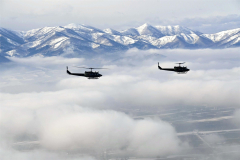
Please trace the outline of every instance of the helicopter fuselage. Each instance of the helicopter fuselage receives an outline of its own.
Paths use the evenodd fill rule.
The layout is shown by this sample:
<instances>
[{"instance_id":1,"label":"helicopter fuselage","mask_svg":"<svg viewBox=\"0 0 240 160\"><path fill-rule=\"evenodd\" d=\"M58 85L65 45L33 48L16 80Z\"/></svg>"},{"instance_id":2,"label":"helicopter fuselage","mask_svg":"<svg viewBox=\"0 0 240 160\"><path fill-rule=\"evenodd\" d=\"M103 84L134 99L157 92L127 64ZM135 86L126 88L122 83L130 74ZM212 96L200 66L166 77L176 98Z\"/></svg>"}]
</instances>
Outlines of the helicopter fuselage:
<instances>
[{"instance_id":1,"label":"helicopter fuselage","mask_svg":"<svg viewBox=\"0 0 240 160\"><path fill-rule=\"evenodd\" d=\"M67 73L70 75L79 76L88 77L90 79L97 79L102 76L102 75L97 72L87 71L84 72L86 73L71 73L71 72L67 70Z\"/></svg>"},{"instance_id":2,"label":"helicopter fuselage","mask_svg":"<svg viewBox=\"0 0 240 160\"><path fill-rule=\"evenodd\" d=\"M84 76L87 77L101 77L102 75L97 72L87 71L85 71Z\"/></svg>"},{"instance_id":3,"label":"helicopter fuselage","mask_svg":"<svg viewBox=\"0 0 240 160\"><path fill-rule=\"evenodd\" d=\"M161 70L172 71L179 73L185 73L189 71L191 70L186 67L180 66L176 66L173 68L161 68L158 64L158 68Z\"/></svg>"}]
</instances>

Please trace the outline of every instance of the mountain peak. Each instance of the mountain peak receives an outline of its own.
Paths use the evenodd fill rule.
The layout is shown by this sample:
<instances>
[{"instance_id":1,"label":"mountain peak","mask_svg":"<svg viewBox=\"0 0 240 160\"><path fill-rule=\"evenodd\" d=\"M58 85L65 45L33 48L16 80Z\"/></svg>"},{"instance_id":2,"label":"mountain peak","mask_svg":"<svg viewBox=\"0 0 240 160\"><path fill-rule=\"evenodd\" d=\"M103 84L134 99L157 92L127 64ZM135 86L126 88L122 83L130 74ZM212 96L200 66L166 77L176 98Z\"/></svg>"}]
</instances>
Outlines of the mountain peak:
<instances>
[{"instance_id":1,"label":"mountain peak","mask_svg":"<svg viewBox=\"0 0 240 160\"><path fill-rule=\"evenodd\" d=\"M198 35L203 34L197 31L192 31L191 29L178 25L173 26L167 25L169 26L155 26L155 28L156 28L163 34L168 36L177 35L182 33L187 34L194 34Z\"/></svg>"},{"instance_id":2,"label":"mountain peak","mask_svg":"<svg viewBox=\"0 0 240 160\"><path fill-rule=\"evenodd\" d=\"M109 28L102 30L106 33L116 35L121 35L121 33L113 29Z\"/></svg>"},{"instance_id":3,"label":"mountain peak","mask_svg":"<svg viewBox=\"0 0 240 160\"><path fill-rule=\"evenodd\" d=\"M147 27L152 26L150 24L146 23L145 23L139 27Z\"/></svg>"},{"instance_id":4,"label":"mountain peak","mask_svg":"<svg viewBox=\"0 0 240 160\"><path fill-rule=\"evenodd\" d=\"M103 33L103 31L94 27L83 24L79 24L71 23L63 27L66 28L76 30L81 30L85 32L98 32Z\"/></svg>"},{"instance_id":5,"label":"mountain peak","mask_svg":"<svg viewBox=\"0 0 240 160\"><path fill-rule=\"evenodd\" d=\"M143 29L154 27L150 25L151 24L145 23L144 24L136 28L136 29L142 31L140 30L145 30Z\"/></svg>"},{"instance_id":6,"label":"mountain peak","mask_svg":"<svg viewBox=\"0 0 240 160\"><path fill-rule=\"evenodd\" d=\"M71 23L63 27L66 28L72 29L84 27L86 26L84 24L82 25L74 23Z\"/></svg>"},{"instance_id":7,"label":"mountain peak","mask_svg":"<svg viewBox=\"0 0 240 160\"><path fill-rule=\"evenodd\" d=\"M136 28L140 35L145 35L152 36L157 38L161 38L163 35L159 30L147 23L146 23L141 26L137 28Z\"/></svg>"},{"instance_id":8,"label":"mountain peak","mask_svg":"<svg viewBox=\"0 0 240 160\"><path fill-rule=\"evenodd\" d=\"M131 36L139 36L139 31L138 33L137 29L133 28L129 28L129 29L119 32L124 35Z\"/></svg>"}]
</instances>

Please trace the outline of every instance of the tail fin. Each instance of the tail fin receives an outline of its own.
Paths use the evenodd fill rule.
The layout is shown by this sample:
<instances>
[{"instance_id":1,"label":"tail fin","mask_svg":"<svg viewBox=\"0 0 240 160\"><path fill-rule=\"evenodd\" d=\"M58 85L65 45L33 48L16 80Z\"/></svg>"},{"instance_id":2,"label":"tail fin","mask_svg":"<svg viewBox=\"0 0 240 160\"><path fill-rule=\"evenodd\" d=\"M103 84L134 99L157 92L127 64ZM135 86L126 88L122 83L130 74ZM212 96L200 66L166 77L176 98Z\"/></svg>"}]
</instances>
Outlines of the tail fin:
<instances>
[{"instance_id":1,"label":"tail fin","mask_svg":"<svg viewBox=\"0 0 240 160\"><path fill-rule=\"evenodd\" d=\"M159 65L159 61L158 63L158 67L161 71L162 69Z\"/></svg>"},{"instance_id":2,"label":"tail fin","mask_svg":"<svg viewBox=\"0 0 240 160\"><path fill-rule=\"evenodd\" d=\"M72 73L69 71L68 70L68 66L66 67L67 69L67 73L70 74Z\"/></svg>"}]
</instances>

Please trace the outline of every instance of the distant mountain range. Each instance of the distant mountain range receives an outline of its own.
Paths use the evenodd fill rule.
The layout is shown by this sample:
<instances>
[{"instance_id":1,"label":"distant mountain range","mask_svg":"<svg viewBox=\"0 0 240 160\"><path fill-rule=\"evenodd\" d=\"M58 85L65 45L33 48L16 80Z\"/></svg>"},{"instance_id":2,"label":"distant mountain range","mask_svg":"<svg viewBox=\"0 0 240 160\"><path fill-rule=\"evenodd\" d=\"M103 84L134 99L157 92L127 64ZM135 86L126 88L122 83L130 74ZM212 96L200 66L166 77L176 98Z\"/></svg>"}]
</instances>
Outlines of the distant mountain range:
<instances>
[{"instance_id":1,"label":"distant mountain range","mask_svg":"<svg viewBox=\"0 0 240 160\"><path fill-rule=\"evenodd\" d=\"M0 56L12 56L23 57L39 55L42 56L55 56L59 55L64 56L77 56L90 53L118 52L127 50L131 48L137 48L142 50L153 49L173 49L177 48L192 49L209 48L216 49L221 48L240 47L240 28L220 32L213 34L204 34L200 32L192 30L182 26L177 25L175 26L152 26L148 24L144 24L141 26L136 28L132 28L122 31L117 31L109 28L103 30L92 27L91 26L75 24L70 24L65 26L47 27L19 32L4 28L0 28Z\"/></svg>"}]
</instances>

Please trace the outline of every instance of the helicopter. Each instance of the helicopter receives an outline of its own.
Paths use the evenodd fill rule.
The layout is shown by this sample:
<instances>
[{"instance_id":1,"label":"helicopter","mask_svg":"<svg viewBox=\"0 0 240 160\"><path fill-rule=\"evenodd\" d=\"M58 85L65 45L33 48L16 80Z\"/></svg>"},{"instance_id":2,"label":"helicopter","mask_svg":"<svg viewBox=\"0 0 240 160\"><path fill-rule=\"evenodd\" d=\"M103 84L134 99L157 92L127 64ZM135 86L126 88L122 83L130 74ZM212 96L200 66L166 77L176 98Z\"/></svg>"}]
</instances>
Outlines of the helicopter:
<instances>
[{"instance_id":1,"label":"helicopter","mask_svg":"<svg viewBox=\"0 0 240 160\"><path fill-rule=\"evenodd\" d=\"M175 64L179 64L179 66L174 66L174 68L161 68L159 65L159 61L158 63L158 67L160 70L173 71L178 73L179 74L184 74L188 72L189 71L191 70L186 67L182 66L180 66L180 65L185 63L186 62L181 63L177 63Z\"/></svg>"},{"instance_id":2,"label":"helicopter","mask_svg":"<svg viewBox=\"0 0 240 160\"><path fill-rule=\"evenodd\" d=\"M66 67L67 69L67 73L70 75L80 76L87 77L89 79L97 79L102 76L102 75L95 71L94 73L92 70L95 69L108 69L106 68L93 68L79 67L75 66L73 67L81 68L90 69L91 71L85 71L85 73L72 73L68 70L68 66Z\"/></svg>"}]
</instances>

